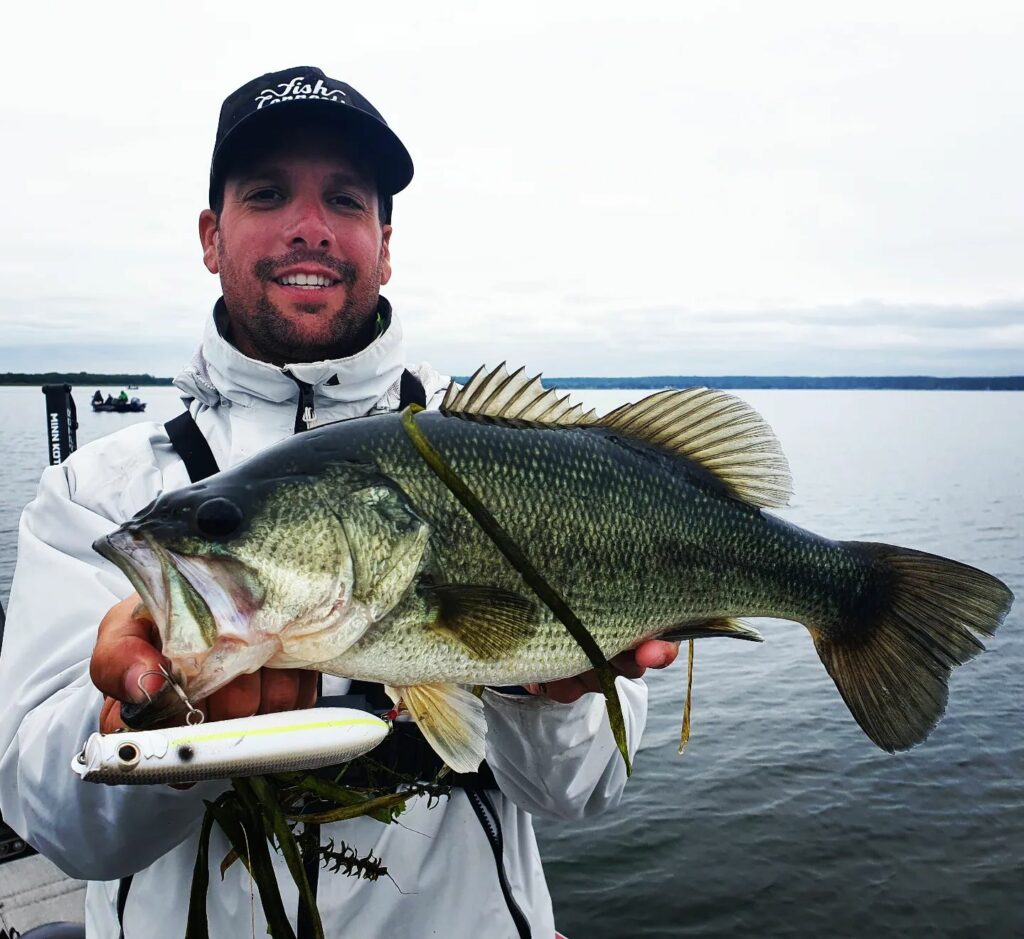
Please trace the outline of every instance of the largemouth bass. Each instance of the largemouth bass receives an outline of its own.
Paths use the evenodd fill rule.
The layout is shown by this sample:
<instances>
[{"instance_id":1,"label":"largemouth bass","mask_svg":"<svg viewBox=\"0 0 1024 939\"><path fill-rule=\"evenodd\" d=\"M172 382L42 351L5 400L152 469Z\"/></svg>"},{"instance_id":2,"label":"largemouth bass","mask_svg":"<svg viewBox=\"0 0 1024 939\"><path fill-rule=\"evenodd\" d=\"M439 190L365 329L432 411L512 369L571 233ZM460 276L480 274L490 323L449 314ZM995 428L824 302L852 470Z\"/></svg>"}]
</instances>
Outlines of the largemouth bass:
<instances>
[{"instance_id":1,"label":"largemouth bass","mask_svg":"<svg viewBox=\"0 0 1024 939\"><path fill-rule=\"evenodd\" d=\"M849 709L870 739L890 753L923 741L945 711L949 673L984 649L976 634L989 635L1002 623L1014 598L1005 585L986 573L941 557L883 544L831 541L763 511L787 503L792 488L787 464L771 428L747 404L724 392L702 389L663 391L598 418L523 375L499 369L450 388L440 411L418 413L415 424L587 627L607 659L650 638L759 637L739 616L778 617L804 624ZM154 618L174 672L195 701L259 666L298 667L381 683L408 709L437 753L457 772L473 771L482 760L485 725L481 701L463 686L539 683L578 674L591 666L584 652L415 449L398 414L328 424L297 436L205 481L165 494L94 547L126 572Z\"/></svg>"}]
</instances>

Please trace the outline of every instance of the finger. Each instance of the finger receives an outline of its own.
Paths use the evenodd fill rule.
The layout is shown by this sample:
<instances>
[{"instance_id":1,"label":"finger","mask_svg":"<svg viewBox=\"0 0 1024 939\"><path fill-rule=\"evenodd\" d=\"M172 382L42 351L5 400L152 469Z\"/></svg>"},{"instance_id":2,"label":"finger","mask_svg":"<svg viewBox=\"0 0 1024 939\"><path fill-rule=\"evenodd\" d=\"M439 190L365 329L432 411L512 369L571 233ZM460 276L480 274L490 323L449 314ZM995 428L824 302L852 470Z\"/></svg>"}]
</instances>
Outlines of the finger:
<instances>
[{"instance_id":1,"label":"finger","mask_svg":"<svg viewBox=\"0 0 1024 939\"><path fill-rule=\"evenodd\" d=\"M544 695L550 699L560 703L567 704L573 703L589 691L593 690L587 686L582 676L572 677L547 683Z\"/></svg>"},{"instance_id":2,"label":"finger","mask_svg":"<svg viewBox=\"0 0 1024 939\"><path fill-rule=\"evenodd\" d=\"M112 733L125 727L121 718L120 711L121 702L114 698L107 696L104 700L101 710L99 722L99 732L105 734Z\"/></svg>"},{"instance_id":3,"label":"finger","mask_svg":"<svg viewBox=\"0 0 1024 939\"><path fill-rule=\"evenodd\" d=\"M638 664L634 650L628 650L610 659L610 663L614 671L628 678L633 679L640 678L644 674L645 668Z\"/></svg>"},{"instance_id":4,"label":"finger","mask_svg":"<svg viewBox=\"0 0 1024 939\"><path fill-rule=\"evenodd\" d=\"M204 709L209 720L216 721L253 716L259 711L261 697L261 671L240 675L206 699Z\"/></svg>"},{"instance_id":5,"label":"finger","mask_svg":"<svg viewBox=\"0 0 1024 939\"><path fill-rule=\"evenodd\" d=\"M170 665L158 650L154 624L148 615L134 615L141 600L138 594L134 594L110 608L100 623L90 665L90 675L95 686L104 694L122 701L142 702L148 699L140 687L140 679L144 690L153 696L162 689L166 681L158 674L144 674L148 672L159 672L161 666Z\"/></svg>"},{"instance_id":6,"label":"finger","mask_svg":"<svg viewBox=\"0 0 1024 939\"><path fill-rule=\"evenodd\" d=\"M309 708L316 705L319 695L319 673L306 669L298 670L299 678L299 689L296 707L301 708Z\"/></svg>"},{"instance_id":7,"label":"finger","mask_svg":"<svg viewBox=\"0 0 1024 939\"><path fill-rule=\"evenodd\" d=\"M644 668L663 668L673 663L678 655L679 647L679 642L669 642L658 640L653 640L640 644L635 651L636 663Z\"/></svg>"},{"instance_id":8,"label":"finger","mask_svg":"<svg viewBox=\"0 0 1024 939\"><path fill-rule=\"evenodd\" d=\"M297 708L300 687L300 672L296 669L261 669L261 693L258 713L273 713Z\"/></svg>"}]
</instances>

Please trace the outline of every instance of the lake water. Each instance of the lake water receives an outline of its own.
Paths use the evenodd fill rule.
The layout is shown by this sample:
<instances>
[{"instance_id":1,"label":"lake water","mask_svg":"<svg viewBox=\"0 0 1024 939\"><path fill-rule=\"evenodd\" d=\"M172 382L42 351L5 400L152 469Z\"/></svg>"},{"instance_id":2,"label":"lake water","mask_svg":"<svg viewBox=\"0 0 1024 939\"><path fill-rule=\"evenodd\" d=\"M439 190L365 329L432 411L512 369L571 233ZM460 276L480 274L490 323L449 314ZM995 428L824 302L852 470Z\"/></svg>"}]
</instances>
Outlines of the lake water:
<instances>
[{"instance_id":1,"label":"lake water","mask_svg":"<svg viewBox=\"0 0 1024 939\"><path fill-rule=\"evenodd\" d=\"M536 820L559 927L574 939L689 936L991 936L1024 936L1024 602L1019 602L986 653L953 674L947 716L923 745L894 757L876 750L851 719L802 627L774 621L759 621L766 643L699 642L695 660L693 736L684 756L676 755L686 665L651 674L651 719L621 808L600 818L574 824ZM796 495L783 517L831 537L890 542L940 554L980 567L1004 580L1018 597L1024 597L1024 394L989 392L755 391L740 393L774 426L792 466ZM31 496L47 455L43 398L38 389L0 388L0 417L5 455L0 468L0 595L6 601L13 569L17 515ZM139 419L139 415L94 415L87 410L92 388L82 388L80 444ZM143 389L137 393L150 403L145 419L167 420L181 409L173 388ZM602 409L643 395L623 391L585 391L576 396Z\"/></svg>"}]
</instances>

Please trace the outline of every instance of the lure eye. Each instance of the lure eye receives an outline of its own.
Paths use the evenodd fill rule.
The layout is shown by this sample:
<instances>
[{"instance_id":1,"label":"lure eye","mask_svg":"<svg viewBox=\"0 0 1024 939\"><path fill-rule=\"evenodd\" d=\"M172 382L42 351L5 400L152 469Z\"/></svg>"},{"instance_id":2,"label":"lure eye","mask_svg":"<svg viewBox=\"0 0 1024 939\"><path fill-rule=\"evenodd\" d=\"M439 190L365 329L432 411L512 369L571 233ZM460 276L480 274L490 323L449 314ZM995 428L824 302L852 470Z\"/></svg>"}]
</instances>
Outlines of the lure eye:
<instances>
[{"instance_id":1,"label":"lure eye","mask_svg":"<svg viewBox=\"0 0 1024 939\"><path fill-rule=\"evenodd\" d=\"M201 534L211 537L225 537L230 535L238 529L244 518L241 510L234 502L222 497L216 497L207 500L200 504L195 514L195 524Z\"/></svg>"},{"instance_id":2,"label":"lure eye","mask_svg":"<svg viewBox=\"0 0 1024 939\"><path fill-rule=\"evenodd\" d=\"M126 742L118 746L117 755L123 769L132 769L138 764L140 757L140 753L139 749L135 744Z\"/></svg>"}]
</instances>

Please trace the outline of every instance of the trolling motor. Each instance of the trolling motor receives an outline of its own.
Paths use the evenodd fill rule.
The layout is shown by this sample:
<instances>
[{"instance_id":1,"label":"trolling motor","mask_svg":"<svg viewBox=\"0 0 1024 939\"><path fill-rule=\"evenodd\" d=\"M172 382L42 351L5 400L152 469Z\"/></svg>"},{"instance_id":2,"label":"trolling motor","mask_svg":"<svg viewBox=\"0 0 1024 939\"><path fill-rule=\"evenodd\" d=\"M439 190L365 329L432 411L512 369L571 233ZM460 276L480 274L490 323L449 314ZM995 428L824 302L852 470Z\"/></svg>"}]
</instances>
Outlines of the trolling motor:
<instances>
[{"instance_id":1,"label":"trolling motor","mask_svg":"<svg viewBox=\"0 0 1024 939\"><path fill-rule=\"evenodd\" d=\"M71 393L72 387L69 383L43 385L42 390L46 398L48 455L50 466L59 464L76 450L78 424L76 407ZM0 863L33 854L35 850L7 825L0 816ZM5 620L2 604L0 607L0 643L2 643ZM4 936L0 928L0 939Z\"/></svg>"},{"instance_id":2,"label":"trolling motor","mask_svg":"<svg viewBox=\"0 0 1024 939\"><path fill-rule=\"evenodd\" d=\"M71 384L44 385L42 390L46 398L48 455L51 466L59 464L77 449L77 434L78 424L76 408L71 392ZM85 939L84 924L69 922L56 922L43 924L23 933L12 926L4 916L2 904L0 904L0 939ZM36 853L35 849L6 824L0 816L0 864L25 858ZM4 610L0 604L0 643L2 643L5 620Z\"/></svg>"},{"instance_id":3,"label":"trolling motor","mask_svg":"<svg viewBox=\"0 0 1024 939\"><path fill-rule=\"evenodd\" d=\"M71 392L72 386L67 383L42 386L42 391L46 399L48 446L49 465L58 465L77 449L77 430L79 426L76 407Z\"/></svg>"},{"instance_id":4,"label":"trolling motor","mask_svg":"<svg viewBox=\"0 0 1024 939\"><path fill-rule=\"evenodd\" d=\"M48 455L50 466L59 464L76 450L78 424L76 407L71 392L71 384L44 385L42 390L46 398ZM0 905L0 939L85 939L84 924L68 922L57 922L44 924L22 933L9 924ZM0 864L33 855L37 852L0 818ZM0 643L2 643L5 617L2 605L0 605Z\"/></svg>"}]
</instances>

